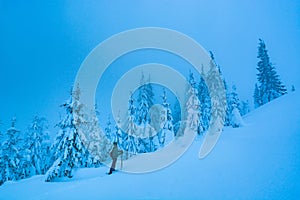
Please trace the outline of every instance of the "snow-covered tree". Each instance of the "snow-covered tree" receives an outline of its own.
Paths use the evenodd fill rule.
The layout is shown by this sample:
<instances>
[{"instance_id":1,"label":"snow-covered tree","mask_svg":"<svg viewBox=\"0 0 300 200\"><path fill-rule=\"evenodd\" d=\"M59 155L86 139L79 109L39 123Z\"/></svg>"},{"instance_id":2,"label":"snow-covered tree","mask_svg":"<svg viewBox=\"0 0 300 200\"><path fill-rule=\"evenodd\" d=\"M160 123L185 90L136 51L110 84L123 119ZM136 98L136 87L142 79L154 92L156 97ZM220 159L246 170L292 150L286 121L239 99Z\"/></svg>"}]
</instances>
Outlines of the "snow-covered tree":
<instances>
[{"instance_id":1,"label":"snow-covered tree","mask_svg":"<svg viewBox=\"0 0 300 200\"><path fill-rule=\"evenodd\" d=\"M17 129L15 127L16 118L14 118L13 117L11 126L6 132L6 138L5 138L3 143L2 144L1 150L0 169L1 169L0 174L0 184L10 180L17 180L21 178L22 176L22 169L20 169L20 163L22 156L21 156L19 151L20 135L20 131Z\"/></svg>"},{"instance_id":2,"label":"snow-covered tree","mask_svg":"<svg viewBox=\"0 0 300 200\"><path fill-rule=\"evenodd\" d=\"M234 106L239 109L240 109L241 103L238 95L236 86L234 85L232 86L231 97L231 101L232 105L230 106Z\"/></svg>"},{"instance_id":3,"label":"snow-covered tree","mask_svg":"<svg viewBox=\"0 0 300 200\"><path fill-rule=\"evenodd\" d=\"M135 120L135 115L136 109L134 105L134 100L132 96L132 95L131 93L130 98L128 102L128 117L126 123L126 133L128 133L130 135L134 135L136 132L136 127L137 129L135 122L134 124Z\"/></svg>"},{"instance_id":4,"label":"snow-covered tree","mask_svg":"<svg viewBox=\"0 0 300 200\"><path fill-rule=\"evenodd\" d=\"M227 102L226 106L227 104L226 110L225 121L224 126L230 126L231 122L230 123L231 117L231 112L233 108L232 106L231 93L226 82L225 81L224 79L224 83L226 94L226 104Z\"/></svg>"},{"instance_id":5,"label":"snow-covered tree","mask_svg":"<svg viewBox=\"0 0 300 200\"><path fill-rule=\"evenodd\" d=\"M139 99L138 116L138 125L147 125L145 124L149 123L149 118L148 113L150 106L148 100L148 99L145 88L144 86L143 88L141 88Z\"/></svg>"},{"instance_id":6,"label":"snow-covered tree","mask_svg":"<svg viewBox=\"0 0 300 200\"><path fill-rule=\"evenodd\" d=\"M112 124L110 118L110 116L108 116L108 118L105 129L105 134L108 139L112 142L116 140L116 137L113 131L112 130Z\"/></svg>"},{"instance_id":7,"label":"snow-covered tree","mask_svg":"<svg viewBox=\"0 0 300 200\"><path fill-rule=\"evenodd\" d=\"M181 111L180 104L177 102L176 101L173 107L173 112L172 114L173 118L173 122L174 132L176 132L177 128L175 131L175 126L179 121L180 123L181 117Z\"/></svg>"},{"instance_id":8,"label":"snow-covered tree","mask_svg":"<svg viewBox=\"0 0 300 200\"><path fill-rule=\"evenodd\" d=\"M85 156L85 149L81 141L76 127L74 117L73 115L74 103L71 97L67 102L62 105L66 110L66 114L65 118L61 120L58 126L60 129L57 135L56 142L59 142L53 145L57 147L55 150L55 154L56 160L47 172L45 178L46 182L52 181L56 177L72 177L73 169L82 166L84 162Z\"/></svg>"},{"instance_id":9,"label":"snow-covered tree","mask_svg":"<svg viewBox=\"0 0 300 200\"><path fill-rule=\"evenodd\" d=\"M144 79L144 74L142 74L141 83L141 87L138 89L139 91L137 102L137 113L136 111L137 117L137 124L140 125L145 125L149 123L149 113L148 113L150 108L153 104L153 99L154 95L152 86L150 83L150 76L147 82Z\"/></svg>"},{"instance_id":10,"label":"snow-covered tree","mask_svg":"<svg viewBox=\"0 0 300 200\"><path fill-rule=\"evenodd\" d=\"M244 125L244 123L238 108L237 109L236 105L233 105L233 109L231 113L231 126L235 128L240 127Z\"/></svg>"},{"instance_id":11,"label":"snow-covered tree","mask_svg":"<svg viewBox=\"0 0 300 200\"><path fill-rule=\"evenodd\" d=\"M211 117L215 119L220 118L218 119L223 119L225 118L224 114L226 114L219 108L226 108L227 101L226 100L226 94L220 93L223 91L218 91L219 88L221 88L220 82L218 78L221 74L220 73L220 67L216 68L215 62L212 58L210 62L209 71L207 72L207 76L206 78L207 82L207 86L210 90L211 106ZM226 87L225 81L223 78L223 83ZM226 121L220 122L223 123Z\"/></svg>"},{"instance_id":12,"label":"snow-covered tree","mask_svg":"<svg viewBox=\"0 0 300 200\"><path fill-rule=\"evenodd\" d=\"M137 135L148 136L150 137L146 137L137 139L137 148L139 153L143 153L153 151L154 147L153 149L152 141L151 132L150 134L151 129L149 129L150 119L149 110L153 104L153 99L154 95L152 86L150 82L150 75L147 81L145 81L144 74L142 74L142 77L140 82L141 86L138 90L138 96L136 104L137 106L136 113L136 117L135 117L138 128Z\"/></svg>"},{"instance_id":13,"label":"snow-covered tree","mask_svg":"<svg viewBox=\"0 0 300 200\"><path fill-rule=\"evenodd\" d=\"M42 164L41 173L44 174L45 174L50 167L51 167L52 163L51 156L50 156L52 153L51 148L51 144L50 137L48 133L49 132L44 132L44 136L43 140L41 144L41 155L42 161L41 159Z\"/></svg>"},{"instance_id":14,"label":"snow-covered tree","mask_svg":"<svg viewBox=\"0 0 300 200\"><path fill-rule=\"evenodd\" d=\"M236 125L232 125L236 123L233 118L233 113L233 112L235 113L234 115L237 116L237 115L241 116L240 111L241 105L240 100L237 93L235 84L234 86L233 84L231 92L230 90L227 90L227 103L226 122L226 126L234 126ZM233 110L236 108L238 110Z\"/></svg>"},{"instance_id":15,"label":"snow-covered tree","mask_svg":"<svg viewBox=\"0 0 300 200\"><path fill-rule=\"evenodd\" d=\"M122 145L124 150L126 151L126 159L130 156L135 154L138 152L137 145L137 140L135 136L137 131L137 127L135 123L135 115L136 109L134 105L134 100L131 93L130 98L128 104L128 113L126 121L124 127L125 125L126 130L125 137L123 137L124 144Z\"/></svg>"},{"instance_id":16,"label":"snow-covered tree","mask_svg":"<svg viewBox=\"0 0 300 200\"><path fill-rule=\"evenodd\" d=\"M166 91L167 90L163 89L163 95L162 97L163 101L162 105L166 110L166 118L167 116L166 122L164 126L164 128L168 130L173 131L173 120L172 111L170 107L170 103L168 103L167 98Z\"/></svg>"},{"instance_id":17,"label":"snow-covered tree","mask_svg":"<svg viewBox=\"0 0 300 200\"><path fill-rule=\"evenodd\" d=\"M86 151L86 155L87 159L85 165L87 167L95 167L99 166L101 162L103 162L107 160L109 156L109 152L111 148L111 142L107 139L105 135L100 128L99 125L98 119L94 111L90 111L92 112L87 117L87 126L85 130L84 131L88 138L88 142L84 144L88 147L88 151Z\"/></svg>"},{"instance_id":18,"label":"snow-covered tree","mask_svg":"<svg viewBox=\"0 0 300 200\"><path fill-rule=\"evenodd\" d=\"M93 108L89 108L81 103L80 99L81 91L78 84L76 88L73 92L73 97L74 103L73 108L74 114L73 112L74 119L76 126L80 139L84 146L84 157L82 167L97 167L101 165L101 163L107 160L109 156L109 152L111 147L111 143L107 138L105 133L101 130L97 116L98 113L96 104Z\"/></svg>"},{"instance_id":19,"label":"snow-covered tree","mask_svg":"<svg viewBox=\"0 0 300 200\"><path fill-rule=\"evenodd\" d=\"M276 98L283 95L287 92L286 88L282 83L275 69L274 65L270 62L270 58L264 42L262 39L259 39L258 54L257 58L259 59L258 63L257 64L257 71L258 69L257 77L259 84L258 88L259 92L259 98L258 100L254 99L256 103L259 103L259 106L271 101Z\"/></svg>"},{"instance_id":20,"label":"snow-covered tree","mask_svg":"<svg viewBox=\"0 0 300 200\"><path fill-rule=\"evenodd\" d=\"M47 131L47 127L46 120L47 119L35 116L31 124L28 129L25 139L24 149L29 150L30 164L34 171L31 172L31 175L35 175L42 174L46 171L49 164L50 163L45 163L49 154L45 154L43 153L48 153L50 152L45 151L47 147L44 145L48 144L43 142L49 140L49 136Z\"/></svg>"},{"instance_id":21,"label":"snow-covered tree","mask_svg":"<svg viewBox=\"0 0 300 200\"><path fill-rule=\"evenodd\" d=\"M189 85L188 88L193 87L191 88L196 88L196 82L193 72L189 71L189 75L188 80ZM196 92L197 94L197 91L193 91Z\"/></svg>"},{"instance_id":22,"label":"snow-covered tree","mask_svg":"<svg viewBox=\"0 0 300 200\"><path fill-rule=\"evenodd\" d=\"M199 134L201 133L203 129L201 123L200 102L198 98L198 92L196 88L196 82L194 78L194 76L192 72L191 73L190 71L188 80L189 84L187 94L188 97L187 100L185 107L186 111L186 122L185 126L190 130L192 130Z\"/></svg>"},{"instance_id":23,"label":"snow-covered tree","mask_svg":"<svg viewBox=\"0 0 300 200\"><path fill-rule=\"evenodd\" d=\"M218 108L223 107L227 104L226 109L224 125L229 127L230 123L231 110L228 106L228 101L230 101L230 92L229 92L227 83L222 73L221 68L216 62L215 57L212 51L210 51L210 55L211 59L210 64L210 69L207 76L208 83L211 87L210 93L211 95L211 108ZM220 76L223 82L224 87L226 99L222 99L222 96L219 96L218 92L221 92L212 88L220 88L220 85L218 86L216 85L220 84L217 78L219 76ZM222 118L220 110L211 110L211 114L218 117Z\"/></svg>"},{"instance_id":24,"label":"snow-covered tree","mask_svg":"<svg viewBox=\"0 0 300 200\"><path fill-rule=\"evenodd\" d=\"M208 129L211 116L211 106L210 95L206 84L204 80L205 77L201 77L198 86L198 96L200 103L201 118L201 122L203 127L203 132L207 130ZM203 66L202 68L202 75L205 76L204 72L203 71Z\"/></svg>"},{"instance_id":25,"label":"snow-covered tree","mask_svg":"<svg viewBox=\"0 0 300 200\"><path fill-rule=\"evenodd\" d=\"M153 104L153 100L154 96L152 84L151 83L150 84L151 80L150 74L147 81L147 83L145 85L145 90L148 100L148 104L150 108Z\"/></svg>"},{"instance_id":26,"label":"snow-covered tree","mask_svg":"<svg viewBox=\"0 0 300 200\"><path fill-rule=\"evenodd\" d=\"M172 111L170 107L170 103L168 103L167 96L165 88L163 88L162 103L162 105L165 111L165 115L166 119L162 119L162 121L165 121L163 125L163 128L158 132L157 136L158 142L161 147L164 146L166 139L166 134L170 133L171 132L173 136L174 134L173 120Z\"/></svg>"},{"instance_id":27,"label":"snow-covered tree","mask_svg":"<svg viewBox=\"0 0 300 200\"><path fill-rule=\"evenodd\" d=\"M196 133L201 133L202 129L201 131L200 114L200 102L196 94L195 88L191 88L188 93L190 95L186 104L187 118L186 117L187 121L186 126L192 130L198 132Z\"/></svg>"},{"instance_id":28,"label":"snow-covered tree","mask_svg":"<svg viewBox=\"0 0 300 200\"><path fill-rule=\"evenodd\" d=\"M245 101L241 101L240 112L240 113L242 116L245 115L250 112L250 110L249 101L247 100Z\"/></svg>"}]
</instances>

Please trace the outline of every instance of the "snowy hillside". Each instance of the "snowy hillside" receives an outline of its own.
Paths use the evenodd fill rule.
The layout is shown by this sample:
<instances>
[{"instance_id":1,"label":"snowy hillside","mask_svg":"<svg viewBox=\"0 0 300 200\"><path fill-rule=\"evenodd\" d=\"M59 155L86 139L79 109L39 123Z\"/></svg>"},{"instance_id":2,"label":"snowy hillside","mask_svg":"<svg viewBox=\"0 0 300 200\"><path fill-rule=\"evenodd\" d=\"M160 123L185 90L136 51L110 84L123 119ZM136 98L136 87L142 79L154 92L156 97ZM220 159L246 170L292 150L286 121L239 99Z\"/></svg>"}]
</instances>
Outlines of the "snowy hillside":
<instances>
[{"instance_id":1,"label":"snowy hillside","mask_svg":"<svg viewBox=\"0 0 300 200\"><path fill-rule=\"evenodd\" d=\"M76 172L75 177L71 179L65 179L60 182L45 183L44 176L38 176L15 182L6 182L0 189L0 199L121 199L230 199L299 199L300 195L300 99L300 93L294 92L265 105L244 117L245 126L240 128L225 128L214 150L204 160L199 160L198 154L203 138L196 140L188 151L174 164L162 170L146 174L128 174L120 172L110 176L106 175L108 168L88 169L82 169Z\"/></svg>"}]
</instances>

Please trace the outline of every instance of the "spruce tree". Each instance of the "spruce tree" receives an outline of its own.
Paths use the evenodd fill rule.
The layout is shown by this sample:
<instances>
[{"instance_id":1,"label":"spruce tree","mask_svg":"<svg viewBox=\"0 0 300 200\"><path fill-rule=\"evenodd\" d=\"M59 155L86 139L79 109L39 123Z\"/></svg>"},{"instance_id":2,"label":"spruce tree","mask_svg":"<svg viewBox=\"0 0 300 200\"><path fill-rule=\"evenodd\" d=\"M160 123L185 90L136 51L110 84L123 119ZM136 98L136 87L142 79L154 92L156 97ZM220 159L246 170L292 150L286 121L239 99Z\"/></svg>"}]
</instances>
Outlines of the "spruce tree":
<instances>
[{"instance_id":1,"label":"spruce tree","mask_svg":"<svg viewBox=\"0 0 300 200\"><path fill-rule=\"evenodd\" d=\"M234 86L233 84L232 89L232 90L230 94L230 101L227 103L229 104L228 107L230 111L231 114L230 119L230 125L235 128L239 127L243 125L243 123L241 115L241 105L240 100L237 93L235 84Z\"/></svg>"},{"instance_id":2,"label":"spruce tree","mask_svg":"<svg viewBox=\"0 0 300 200\"><path fill-rule=\"evenodd\" d=\"M125 142L124 149L125 151L126 149L126 159L132 155L136 154L138 150L137 149L137 141L135 135L136 135L137 127L135 123L135 115L136 109L134 105L134 99L131 93L128 103L128 112L127 119L125 123L126 135L124 138L124 144Z\"/></svg>"},{"instance_id":3,"label":"spruce tree","mask_svg":"<svg viewBox=\"0 0 300 200\"><path fill-rule=\"evenodd\" d=\"M186 105L186 124L186 128L194 131L199 134L202 132L203 128L201 123L200 102L198 98L198 92L196 88L196 82L194 78L194 76L192 72L190 72L189 75L189 80L188 78L189 85L187 93L188 98L185 107Z\"/></svg>"},{"instance_id":4,"label":"spruce tree","mask_svg":"<svg viewBox=\"0 0 300 200\"><path fill-rule=\"evenodd\" d=\"M233 112L235 117L236 118L240 118L241 114L241 103L236 90L236 86L234 84L231 91L229 90L226 91L227 107L226 114L226 118L225 125L228 126L233 126L234 123L236 123L233 118Z\"/></svg>"},{"instance_id":5,"label":"spruce tree","mask_svg":"<svg viewBox=\"0 0 300 200\"><path fill-rule=\"evenodd\" d=\"M176 101L173 107L173 114L172 112L173 116L172 114L173 118L173 123L174 131L175 133L177 129L175 127L180 123L181 119L181 108L179 103L177 102Z\"/></svg>"},{"instance_id":6,"label":"spruce tree","mask_svg":"<svg viewBox=\"0 0 300 200\"><path fill-rule=\"evenodd\" d=\"M4 183L5 181L16 180L22 178L22 172L21 163L22 155L20 154L19 147L21 138L20 137L20 132L19 130L15 128L16 118L13 118L12 121L11 127L7 130L6 135L6 137L2 145L2 153L0 161L0 170L1 168L0 177L1 178L0 183Z\"/></svg>"},{"instance_id":7,"label":"spruce tree","mask_svg":"<svg viewBox=\"0 0 300 200\"><path fill-rule=\"evenodd\" d=\"M201 117L201 121L203 128L203 132L204 132L208 129L211 116L211 104L210 95L206 84L204 80L204 78L206 77L202 66L202 71L201 73L204 77L201 77L198 85L198 97L201 104L200 105Z\"/></svg>"},{"instance_id":8,"label":"spruce tree","mask_svg":"<svg viewBox=\"0 0 300 200\"><path fill-rule=\"evenodd\" d=\"M137 90L139 91L137 102L137 124L146 126L149 122L150 118L149 117L149 110L153 104L153 99L154 95L152 86L150 82L150 75L147 82L145 80L143 72L142 75L140 82L141 87Z\"/></svg>"},{"instance_id":9,"label":"spruce tree","mask_svg":"<svg viewBox=\"0 0 300 200\"><path fill-rule=\"evenodd\" d=\"M226 96L227 98L227 91L226 94L220 93L221 91L216 90L223 87L220 84L218 77L220 75L220 68L216 68L215 61L211 59L208 73L206 78L207 82L207 86L210 90L211 106L211 117L215 119L219 118L220 119L224 119L226 115L221 109L225 107L226 107L227 103ZM222 80L226 90L226 83L224 79ZM225 121L220 121L221 123L225 123ZM211 122L210 125L211 127Z\"/></svg>"},{"instance_id":10,"label":"spruce tree","mask_svg":"<svg viewBox=\"0 0 300 200\"><path fill-rule=\"evenodd\" d=\"M262 105L260 90L259 89L257 84L256 82L253 96L254 100L254 107L256 108Z\"/></svg>"},{"instance_id":11,"label":"spruce tree","mask_svg":"<svg viewBox=\"0 0 300 200\"><path fill-rule=\"evenodd\" d=\"M111 128L112 124L110 118L110 117L109 115L106 125L105 130L105 134L108 139L112 142L114 141L115 137L113 134L112 130L112 126Z\"/></svg>"},{"instance_id":12,"label":"spruce tree","mask_svg":"<svg viewBox=\"0 0 300 200\"><path fill-rule=\"evenodd\" d=\"M147 95L145 87L141 87L140 90L138 111L138 125L144 125L144 126L149 123L149 117L148 113L150 106L149 104Z\"/></svg>"},{"instance_id":13,"label":"spruce tree","mask_svg":"<svg viewBox=\"0 0 300 200\"><path fill-rule=\"evenodd\" d=\"M150 108L154 103L153 102L154 95L153 90L153 88L151 83L151 79L149 74L149 76L147 82L145 85L145 89L147 96L148 104Z\"/></svg>"},{"instance_id":14,"label":"spruce tree","mask_svg":"<svg viewBox=\"0 0 300 200\"><path fill-rule=\"evenodd\" d=\"M173 119L172 112L170 108L170 103L168 103L166 92L165 88L163 88L162 102L162 106L164 107L166 113L166 119L163 119L163 121L165 121L162 129L158 132L157 137L159 145L162 147L164 146L166 138L166 134L171 131L173 136L174 134Z\"/></svg>"},{"instance_id":15,"label":"spruce tree","mask_svg":"<svg viewBox=\"0 0 300 200\"><path fill-rule=\"evenodd\" d=\"M230 124L229 120L231 115L230 110L228 107L228 103L230 96L227 84L225 78L224 78L222 73L221 68L216 62L214 54L210 51L210 59L211 57L210 63L209 70L207 74L208 86L210 88L211 106L211 116L214 117L225 118L225 121L223 122L225 126L229 126ZM220 96L219 97L220 94L218 90L213 88L221 88L220 84L218 80L217 76L220 76L223 82L225 93ZM222 116L222 114L221 110L216 109L212 109L215 108L225 107L226 105L226 109L225 116ZM225 96L227 98L223 99L221 99Z\"/></svg>"},{"instance_id":16,"label":"spruce tree","mask_svg":"<svg viewBox=\"0 0 300 200\"><path fill-rule=\"evenodd\" d=\"M30 162L31 166L33 167L34 171L32 175L38 175L43 173L47 167L46 158L50 155L45 155L43 154L48 152L44 152L45 145L44 141L49 139L49 137L46 128L47 130L46 120L45 118L41 118L36 116L37 117L34 117L33 121L29 127L25 140L25 144L24 148L28 150L29 150Z\"/></svg>"},{"instance_id":17,"label":"spruce tree","mask_svg":"<svg viewBox=\"0 0 300 200\"><path fill-rule=\"evenodd\" d=\"M84 162L85 156L85 149L82 142L81 142L73 115L74 103L71 97L67 102L62 105L66 110L66 115L64 119L62 119L58 125L60 129L57 136L56 140L57 144L54 145L56 146L55 157L57 158L46 174L45 179L47 182L51 181L56 177L67 177L71 178L73 176L73 172L74 168L77 168L82 166Z\"/></svg>"},{"instance_id":18,"label":"spruce tree","mask_svg":"<svg viewBox=\"0 0 300 200\"><path fill-rule=\"evenodd\" d=\"M87 125L85 130L85 135L87 135L88 140L89 141L84 144L88 147L88 151L87 149L86 154L87 159L85 165L85 166L90 167L97 167L101 164L99 163L107 160L109 156L109 152L111 148L111 143L107 138L100 128L99 125L98 119L94 111L90 111L92 112L87 117Z\"/></svg>"},{"instance_id":19,"label":"spruce tree","mask_svg":"<svg viewBox=\"0 0 300 200\"><path fill-rule=\"evenodd\" d=\"M162 98L163 102L162 104L163 106L166 110L166 118L167 116L166 122L164 126L164 128L170 131L173 131L173 120L172 111L170 107L170 103L168 103L166 92L165 87L163 90L163 94Z\"/></svg>"},{"instance_id":20,"label":"spruce tree","mask_svg":"<svg viewBox=\"0 0 300 200\"><path fill-rule=\"evenodd\" d=\"M250 112L249 101L247 100L245 101L241 101L240 115L241 114L243 116Z\"/></svg>"},{"instance_id":21,"label":"spruce tree","mask_svg":"<svg viewBox=\"0 0 300 200\"><path fill-rule=\"evenodd\" d=\"M187 116L186 127L190 130L192 130L199 134L202 130L202 128L200 120L200 102L198 98L196 93L196 89L191 87L189 91L188 92L189 97L186 103L186 110Z\"/></svg>"},{"instance_id":22,"label":"spruce tree","mask_svg":"<svg viewBox=\"0 0 300 200\"><path fill-rule=\"evenodd\" d=\"M257 100L254 99L256 103L259 102L258 106L260 106L277 98L283 95L287 92L286 88L282 83L275 69L274 65L270 62L270 58L264 42L262 39L259 39L258 54L257 58L259 59L258 63L257 64L257 71L258 69L257 78L259 83L258 87L259 93L259 99Z\"/></svg>"},{"instance_id":23,"label":"spruce tree","mask_svg":"<svg viewBox=\"0 0 300 200\"><path fill-rule=\"evenodd\" d=\"M236 104L233 104L233 108L231 114L231 118L230 123L231 121L231 125L233 128L237 128L240 127L244 125L244 123L239 110L236 106Z\"/></svg>"}]
</instances>

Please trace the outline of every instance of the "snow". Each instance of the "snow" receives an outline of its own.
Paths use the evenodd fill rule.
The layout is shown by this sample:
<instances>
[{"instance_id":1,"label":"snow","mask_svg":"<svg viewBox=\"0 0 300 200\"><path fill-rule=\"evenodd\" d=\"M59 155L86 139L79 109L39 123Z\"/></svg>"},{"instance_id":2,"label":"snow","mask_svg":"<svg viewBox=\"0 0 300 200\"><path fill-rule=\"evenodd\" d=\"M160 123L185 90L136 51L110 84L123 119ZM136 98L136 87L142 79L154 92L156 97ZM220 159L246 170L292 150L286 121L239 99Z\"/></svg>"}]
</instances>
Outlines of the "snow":
<instances>
[{"instance_id":1,"label":"snow","mask_svg":"<svg viewBox=\"0 0 300 200\"><path fill-rule=\"evenodd\" d=\"M245 125L239 128L226 127L213 151L205 159L199 160L198 153L204 138L197 138L183 156L170 166L152 173L138 174L132 174L121 172L117 172L109 176L105 174L109 169L105 167L86 169L81 169L75 172L72 179L64 178L57 182L45 183L42 174L31 178L14 182L6 182L0 189L0 199L299 199L300 195L300 111L300 94L293 92L268 103L243 117Z\"/></svg>"}]
</instances>

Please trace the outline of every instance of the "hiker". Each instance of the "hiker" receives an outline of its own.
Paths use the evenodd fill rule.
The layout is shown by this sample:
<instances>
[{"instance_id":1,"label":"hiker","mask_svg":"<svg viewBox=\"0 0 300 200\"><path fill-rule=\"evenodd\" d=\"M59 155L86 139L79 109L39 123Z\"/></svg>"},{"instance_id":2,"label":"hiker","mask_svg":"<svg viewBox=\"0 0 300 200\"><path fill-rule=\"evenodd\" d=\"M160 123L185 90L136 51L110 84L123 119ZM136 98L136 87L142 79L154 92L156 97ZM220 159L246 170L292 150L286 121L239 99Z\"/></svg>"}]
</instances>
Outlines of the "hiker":
<instances>
[{"instance_id":1,"label":"hiker","mask_svg":"<svg viewBox=\"0 0 300 200\"><path fill-rule=\"evenodd\" d=\"M112 174L113 171L115 171L116 164L118 156L124 153L123 152L123 151L118 149L117 142L114 142L113 145L113 147L110 153L110 157L112 158L112 163L109 173L108 173L109 175Z\"/></svg>"}]
</instances>

